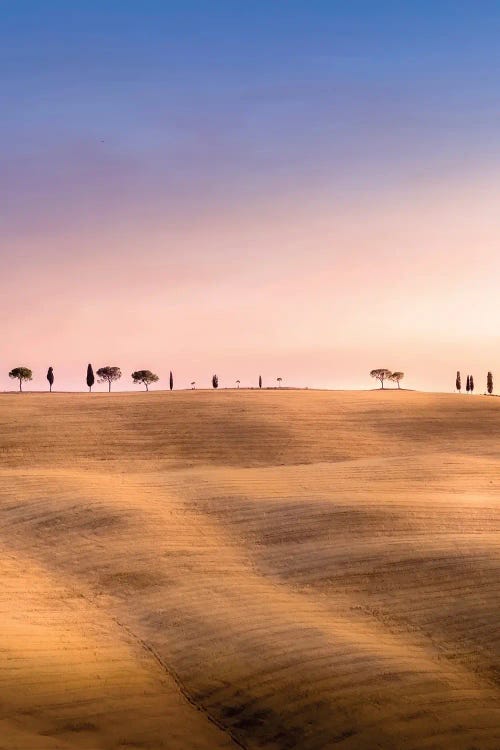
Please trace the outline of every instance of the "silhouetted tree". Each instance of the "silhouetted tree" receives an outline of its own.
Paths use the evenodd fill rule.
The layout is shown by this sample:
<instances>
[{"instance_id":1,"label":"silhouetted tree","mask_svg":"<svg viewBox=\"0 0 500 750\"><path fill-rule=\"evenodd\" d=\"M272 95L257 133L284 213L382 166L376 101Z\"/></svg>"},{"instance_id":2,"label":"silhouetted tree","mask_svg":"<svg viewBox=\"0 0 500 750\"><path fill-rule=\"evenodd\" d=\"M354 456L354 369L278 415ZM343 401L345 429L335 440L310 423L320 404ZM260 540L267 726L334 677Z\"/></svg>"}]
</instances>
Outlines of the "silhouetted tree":
<instances>
[{"instance_id":1,"label":"silhouetted tree","mask_svg":"<svg viewBox=\"0 0 500 750\"><path fill-rule=\"evenodd\" d=\"M88 364L87 370L86 381L89 390L90 393L95 382L95 379L93 369L91 364Z\"/></svg>"},{"instance_id":2,"label":"silhouetted tree","mask_svg":"<svg viewBox=\"0 0 500 750\"><path fill-rule=\"evenodd\" d=\"M460 394L461 390L461 375L460 371L457 371L456 378L456 389Z\"/></svg>"},{"instance_id":3,"label":"silhouetted tree","mask_svg":"<svg viewBox=\"0 0 500 750\"><path fill-rule=\"evenodd\" d=\"M278 388L280 388L281 387L282 377L278 377L277 380L278 384Z\"/></svg>"},{"instance_id":4,"label":"silhouetted tree","mask_svg":"<svg viewBox=\"0 0 500 750\"><path fill-rule=\"evenodd\" d=\"M171 370L170 372L169 383L170 390L172 391L174 386L173 374Z\"/></svg>"},{"instance_id":5,"label":"silhouetted tree","mask_svg":"<svg viewBox=\"0 0 500 750\"><path fill-rule=\"evenodd\" d=\"M259 380L258 382L259 388L262 388L262 377L263 376L259 375Z\"/></svg>"},{"instance_id":6,"label":"silhouetted tree","mask_svg":"<svg viewBox=\"0 0 500 750\"><path fill-rule=\"evenodd\" d=\"M19 390L22 391L22 383L33 380L33 374L31 369L24 367L20 366L15 368L9 372L9 376L11 379L15 379L19 380Z\"/></svg>"},{"instance_id":7,"label":"silhouetted tree","mask_svg":"<svg viewBox=\"0 0 500 750\"><path fill-rule=\"evenodd\" d=\"M52 388L54 381L54 373L53 368L51 365L48 369L47 376L46 376L49 383L49 391L52 392Z\"/></svg>"},{"instance_id":8,"label":"silhouetted tree","mask_svg":"<svg viewBox=\"0 0 500 750\"><path fill-rule=\"evenodd\" d=\"M212 387L215 389L217 389L219 384L218 377L215 373L212 378Z\"/></svg>"},{"instance_id":9,"label":"silhouetted tree","mask_svg":"<svg viewBox=\"0 0 500 750\"><path fill-rule=\"evenodd\" d=\"M490 370L487 374L487 391L489 395L491 395L493 391L493 376Z\"/></svg>"},{"instance_id":10,"label":"silhouetted tree","mask_svg":"<svg viewBox=\"0 0 500 750\"><path fill-rule=\"evenodd\" d=\"M159 378L157 375L148 370L142 370L133 372L131 376L135 384L140 383L145 385L147 391L149 390L149 386L151 383L158 382Z\"/></svg>"},{"instance_id":11,"label":"silhouetted tree","mask_svg":"<svg viewBox=\"0 0 500 750\"><path fill-rule=\"evenodd\" d=\"M473 393L474 389L474 380L472 375L470 375L470 392Z\"/></svg>"},{"instance_id":12,"label":"silhouetted tree","mask_svg":"<svg viewBox=\"0 0 500 750\"><path fill-rule=\"evenodd\" d=\"M469 393L470 391L470 377L471 376L467 375L466 384L466 392Z\"/></svg>"},{"instance_id":13,"label":"silhouetted tree","mask_svg":"<svg viewBox=\"0 0 500 750\"><path fill-rule=\"evenodd\" d=\"M122 375L120 368L115 366L105 366L97 370L98 382L101 383L108 382L108 391L111 392L111 383L120 379Z\"/></svg>"},{"instance_id":14,"label":"silhouetted tree","mask_svg":"<svg viewBox=\"0 0 500 750\"><path fill-rule=\"evenodd\" d=\"M240 380L236 380L236 383L238 390L240 386Z\"/></svg>"},{"instance_id":15,"label":"silhouetted tree","mask_svg":"<svg viewBox=\"0 0 500 750\"><path fill-rule=\"evenodd\" d=\"M392 374L390 370L384 368L375 369L370 372L370 376L375 379L379 380L382 390L384 387L384 381L390 378Z\"/></svg>"},{"instance_id":16,"label":"silhouetted tree","mask_svg":"<svg viewBox=\"0 0 500 750\"><path fill-rule=\"evenodd\" d=\"M396 382L399 390L400 387L400 382L404 377L404 373L402 372L396 371L391 374L389 378L392 382Z\"/></svg>"},{"instance_id":17,"label":"silhouetted tree","mask_svg":"<svg viewBox=\"0 0 500 750\"><path fill-rule=\"evenodd\" d=\"M191 384L192 389L195 389L196 381L192 381Z\"/></svg>"}]
</instances>

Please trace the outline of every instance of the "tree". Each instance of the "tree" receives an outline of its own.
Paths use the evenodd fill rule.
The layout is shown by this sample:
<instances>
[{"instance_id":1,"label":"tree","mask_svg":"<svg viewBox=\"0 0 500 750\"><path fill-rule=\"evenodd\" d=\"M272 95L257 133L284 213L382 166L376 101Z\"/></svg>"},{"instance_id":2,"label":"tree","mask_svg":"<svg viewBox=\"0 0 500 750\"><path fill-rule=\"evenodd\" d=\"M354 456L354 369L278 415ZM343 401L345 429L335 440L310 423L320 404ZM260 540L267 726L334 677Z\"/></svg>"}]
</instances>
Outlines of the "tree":
<instances>
[{"instance_id":1,"label":"tree","mask_svg":"<svg viewBox=\"0 0 500 750\"><path fill-rule=\"evenodd\" d=\"M281 387L282 377L278 377L277 380L278 384L278 388L280 388Z\"/></svg>"},{"instance_id":2,"label":"tree","mask_svg":"<svg viewBox=\"0 0 500 750\"><path fill-rule=\"evenodd\" d=\"M469 393L470 391L470 377L471 376L467 375L466 384L466 392Z\"/></svg>"},{"instance_id":3,"label":"tree","mask_svg":"<svg viewBox=\"0 0 500 750\"><path fill-rule=\"evenodd\" d=\"M196 381L192 381L191 384L192 389L195 389L196 383Z\"/></svg>"},{"instance_id":4,"label":"tree","mask_svg":"<svg viewBox=\"0 0 500 750\"><path fill-rule=\"evenodd\" d=\"M236 380L236 383L238 390L240 386L240 380Z\"/></svg>"},{"instance_id":5,"label":"tree","mask_svg":"<svg viewBox=\"0 0 500 750\"><path fill-rule=\"evenodd\" d=\"M490 370L487 374L487 391L489 395L491 395L493 391L493 376Z\"/></svg>"},{"instance_id":6,"label":"tree","mask_svg":"<svg viewBox=\"0 0 500 750\"><path fill-rule=\"evenodd\" d=\"M141 383L145 385L147 391L149 390L149 386L151 383L158 382L159 378L157 375L148 370L140 370L132 373L131 377L136 384Z\"/></svg>"},{"instance_id":7,"label":"tree","mask_svg":"<svg viewBox=\"0 0 500 750\"><path fill-rule=\"evenodd\" d=\"M53 368L51 365L48 369L47 376L46 376L49 383L49 391L52 392L52 388L54 381L54 373Z\"/></svg>"},{"instance_id":8,"label":"tree","mask_svg":"<svg viewBox=\"0 0 500 750\"><path fill-rule=\"evenodd\" d=\"M112 391L111 390L111 383L120 379L122 375L120 368L115 366L105 366L97 370L98 382L103 383L108 382L108 392Z\"/></svg>"},{"instance_id":9,"label":"tree","mask_svg":"<svg viewBox=\"0 0 500 750\"><path fill-rule=\"evenodd\" d=\"M457 371L456 378L456 389L460 394L461 390L461 375L460 371Z\"/></svg>"},{"instance_id":10,"label":"tree","mask_svg":"<svg viewBox=\"0 0 500 750\"><path fill-rule=\"evenodd\" d=\"M263 376L259 375L259 379L258 384L259 388L262 388L262 377Z\"/></svg>"},{"instance_id":11,"label":"tree","mask_svg":"<svg viewBox=\"0 0 500 750\"><path fill-rule=\"evenodd\" d=\"M171 370L170 372L169 383L170 390L172 391L174 386L173 374Z\"/></svg>"},{"instance_id":12,"label":"tree","mask_svg":"<svg viewBox=\"0 0 500 750\"><path fill-rule=\"evenodd\" d=\"M215 373L212 378L212 387L215 389L217 389L219 384L218 377Z\"/></svg>"},{"instance_id":13,"label":"tree","mask_svg":"<svg viewBox=\"0 0 500 750\"><path fill-rule=\"evenodd\" d=\"M9 372L9 376L11 379L15 379L19 380L19 391L22 392L22 382L32 381L33 377L33 374L30 368L20 366L15 368Z\"/></svg>"},{"instance_id":14,"label":"tree","mask_svg":"<svg viewBox=\"0 0 500 750\"><path fill-rule=\"evenodd\" d=\"M392 373L389 378L392 382L396 382L399 390L400 386L400 382L404 377L404 373L402 372L397 371L393 373Z\"/></svg>"},{"instance_id":15,"label":"tree","mask_svg":"<svg viewBox=\"0 0 500 750\"><path fill-rule=\"evenodd\" d=\"M384 380L391 378L392 374L390 370L384 368L374 369L374 370L370 371L370 376L375 379L379 380L382 390L384 387Z\"/></svg>"},{"instance_id":16,"label":"tree","mask_svg":"<svg viewBox=\"0 0 500 750\"><path fill-rule=\"evenodd\" d=\"M89 391L90 393L94 384L95 380L93 369L91 364L88 364L87 371L86 380L87 386L89 387Z\"/></svg>"},{"instance_id":17,"label":"tree","mask_svg":"<svg viewBox=\"0 0 500 750\"><path fill-rule=\"evenodd\" d=\"M474 389L474 380L472 375L470 375L470 392L473 393Z\"/></svg>"}]
</instances>

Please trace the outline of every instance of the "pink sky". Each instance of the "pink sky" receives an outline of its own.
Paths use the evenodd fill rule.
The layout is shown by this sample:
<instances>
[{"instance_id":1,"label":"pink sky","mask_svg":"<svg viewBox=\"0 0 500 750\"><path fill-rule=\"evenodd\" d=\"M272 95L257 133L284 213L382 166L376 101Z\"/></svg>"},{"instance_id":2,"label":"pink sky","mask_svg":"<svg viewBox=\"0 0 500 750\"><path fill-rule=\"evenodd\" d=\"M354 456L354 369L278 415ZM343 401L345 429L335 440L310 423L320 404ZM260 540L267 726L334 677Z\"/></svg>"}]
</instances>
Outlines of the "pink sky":
<instances>
[{"instance_id":1,"label":"pink sky","mask_svg":"<svg viewBox=\"0 0 500 750\"><path fill-rule=\"evenodd\" d=\"M123 205L109 219L83 220L76 234L73 226L22 227L11 239L0 283L0 311L3 319L1 387L12 388L8 369L22 363L34 369L33 389L45 388L46 367L54 365L58 389L82 389L87 362L120 365L124 374L119 389L133 389L129 374L135 369L149 368L161 375L158 387L166 387L169 369L173 369L177 386L208 385L212 372L218 372L222 385L254 385L260 372L269 385L280 375L288 385L337 388L370 388L369 369L381 366L406 371L408 388L451 390L456 369L474 373L479 390L488 369L495 370L500 361L496 283L500 269L498 250L500 183L486 168L480 173L455 174L432 187L423 179L336 201L326 186L309 185L306 196L283 187L277 196L259 196L252 202L214 201L200 207L196 220L190 215L163 218L157 206L149 204L145 217L133 204Z\"/></svg>"}]
</instances>

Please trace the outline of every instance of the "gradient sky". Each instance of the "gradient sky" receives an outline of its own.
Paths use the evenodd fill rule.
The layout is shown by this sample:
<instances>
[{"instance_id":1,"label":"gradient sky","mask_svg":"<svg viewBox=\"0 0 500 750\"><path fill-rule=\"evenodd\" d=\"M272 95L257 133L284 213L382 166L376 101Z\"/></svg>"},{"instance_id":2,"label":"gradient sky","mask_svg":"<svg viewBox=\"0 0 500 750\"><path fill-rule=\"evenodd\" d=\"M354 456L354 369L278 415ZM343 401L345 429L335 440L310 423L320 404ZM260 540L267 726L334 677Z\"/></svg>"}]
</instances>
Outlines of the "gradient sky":
<instances>
[{"instance_id":1,"label":"gradient sky","mask_svg":"<svg viewBox=\"0 0 500 750\"><path fill-rule=\"evenodd\" d=\"M47 366L54 365L57 389L82 389L87 362L122 366L121 388L133 389L129 375L135 369L153 369L165 388L170 368L180 388L195 379L201 388L217 371L222 386L255 384L260 372L269 385L280 375L288 385L341 388L373 387L368 371L381 366L405 371L407 387L451 391L457 369L475 374L476 388L482 392L488 368L500 374L500 325L498 281L500 272L500 2L280 0L54 1L0 0L0 196L0 390L13 388L7 371L21 363L34 369L33 389L45 388Z\"/></svg>"}]
</instances>

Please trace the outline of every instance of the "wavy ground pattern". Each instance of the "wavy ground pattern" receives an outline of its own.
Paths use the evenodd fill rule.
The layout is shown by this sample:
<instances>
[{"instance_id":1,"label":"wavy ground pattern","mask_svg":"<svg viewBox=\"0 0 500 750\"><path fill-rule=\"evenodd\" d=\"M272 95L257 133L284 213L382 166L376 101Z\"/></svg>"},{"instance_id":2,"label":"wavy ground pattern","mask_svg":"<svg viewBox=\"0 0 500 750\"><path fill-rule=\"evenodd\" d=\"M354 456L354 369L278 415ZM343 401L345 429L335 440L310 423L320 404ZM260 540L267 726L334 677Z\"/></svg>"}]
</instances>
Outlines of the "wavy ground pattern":
<instances>
[{"instance_id":1,"label":"wavy ground pattern","mask_svg":"<svg viewBox=\"0 0 500 750\"><path fill-rule=\"evenodd\" d=\"M230 748L381 750L497 750L500 746L500 510L500 399L393 392L354 393L239 391L134 394L29 394L0 396L0 688L0 749L5 750L104 750L132 748L187 750Z\"/></svg>"}]
</instances>

